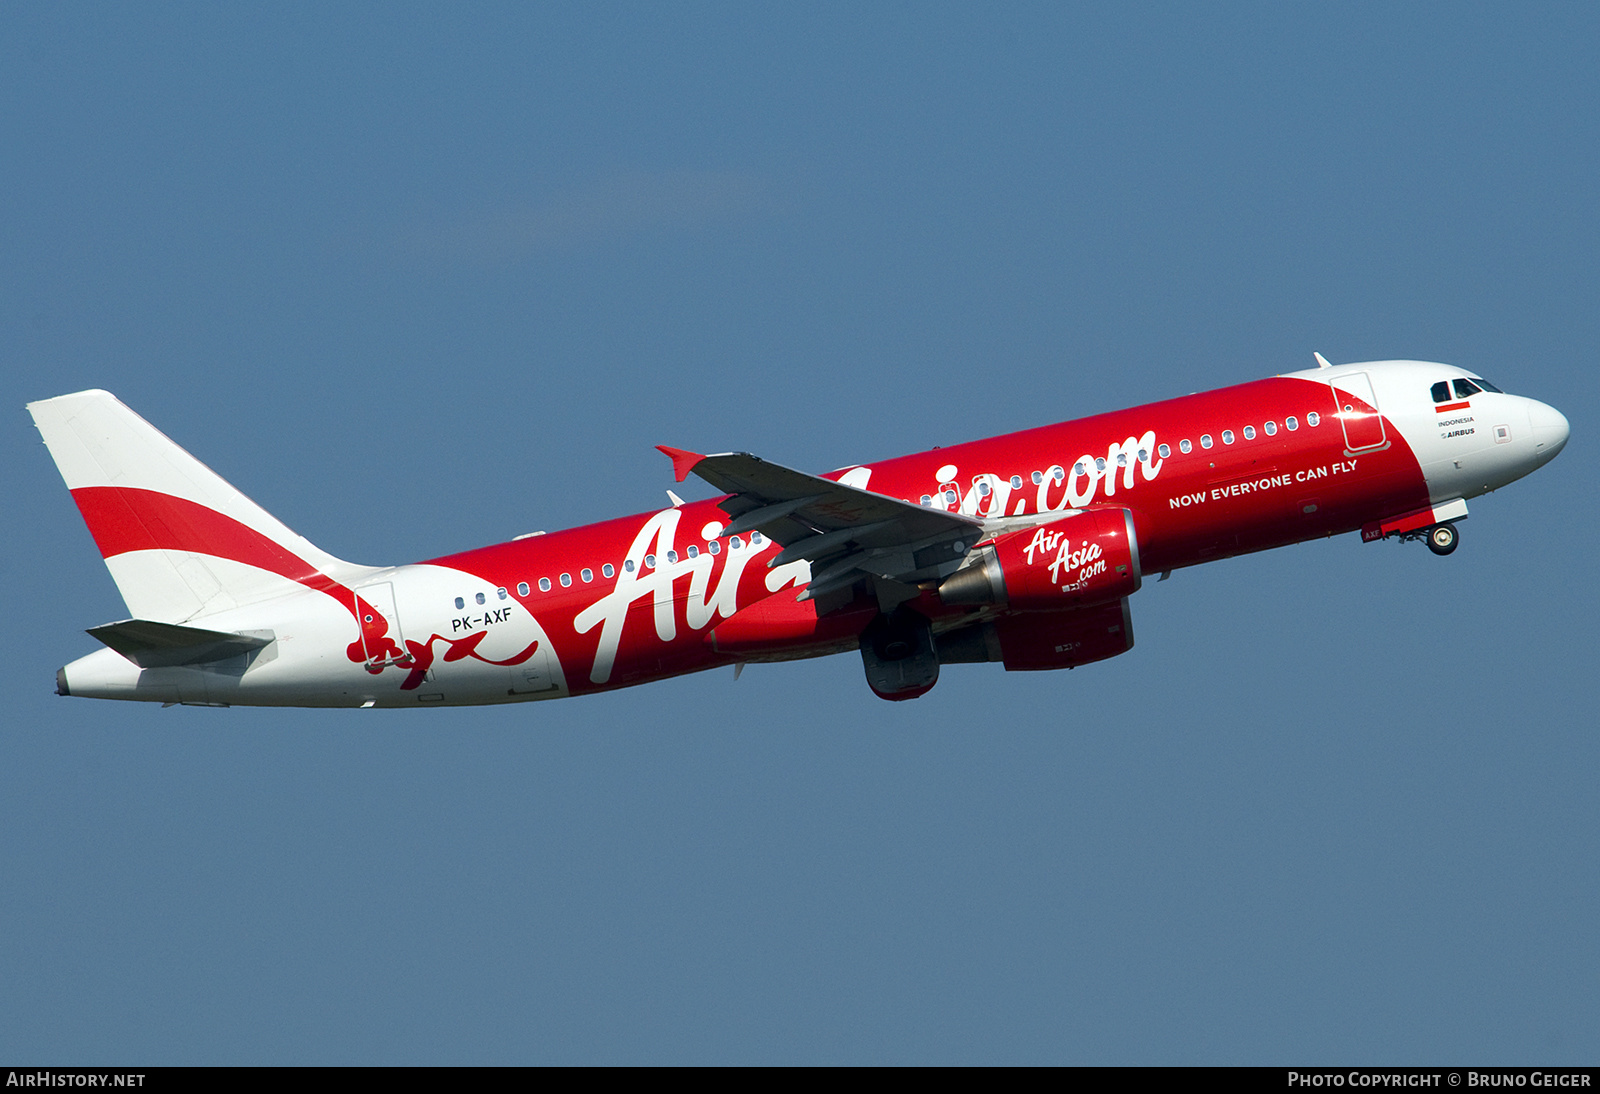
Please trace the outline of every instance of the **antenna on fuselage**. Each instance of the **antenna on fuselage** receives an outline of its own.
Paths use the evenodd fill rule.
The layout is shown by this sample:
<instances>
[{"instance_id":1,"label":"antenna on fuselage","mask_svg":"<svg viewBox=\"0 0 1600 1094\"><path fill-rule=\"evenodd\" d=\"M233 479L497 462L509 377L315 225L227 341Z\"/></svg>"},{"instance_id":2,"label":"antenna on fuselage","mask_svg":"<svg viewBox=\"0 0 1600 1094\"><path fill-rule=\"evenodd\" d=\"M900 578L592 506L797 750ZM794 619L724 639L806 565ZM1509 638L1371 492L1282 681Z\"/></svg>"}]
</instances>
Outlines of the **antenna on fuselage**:
<instances>
[{"instance_id":1,"label":"antenna on fuselage","mask_svg":"<svg viewBox=\"0 0 1600 1094\"><path fill-rule=\"evenodd\" d=\"M1324 369L1333 367L1322 354L1314 351L1313 355L1318 364L1319 368Z\"/></svg>"}]
</instances>

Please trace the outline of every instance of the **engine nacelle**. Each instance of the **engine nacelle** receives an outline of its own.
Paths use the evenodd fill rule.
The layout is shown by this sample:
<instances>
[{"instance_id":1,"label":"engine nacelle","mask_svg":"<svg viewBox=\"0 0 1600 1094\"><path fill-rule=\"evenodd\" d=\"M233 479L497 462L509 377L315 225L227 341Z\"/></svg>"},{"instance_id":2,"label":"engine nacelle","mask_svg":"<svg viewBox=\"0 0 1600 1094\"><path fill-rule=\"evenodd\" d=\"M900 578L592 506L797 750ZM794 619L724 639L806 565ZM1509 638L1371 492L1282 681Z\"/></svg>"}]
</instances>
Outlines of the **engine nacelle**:
<instances>
[{"instance_id":1,"label":"engine nacelle","mask_svg":"<svg viewBox=\"0 0 1600 1094\"><path fill-rule=\"evenodd\" d=\"M941 663L1002 662L1008 671L1029 671L1071 668L1119 655L1133 647L1131 615L1126 598L1116 602L1080 609L1051 613L1033 612L1012 614L937 636L937 654Z\"/></svg>"},{"instance_id":2,"label":"engine nacelle","mask_svg":"<svg viewBox=\"0 0 1600 1094\"><path fill-rule=\"evenodd\" d=\"M993 622L1006 671L1048 670L1074 667L1117 656L1133 647L1133 635L1128 601L1124 600L1065 615L1026 615L1003 617Z\"/></svg>"},{"instance_id":3,"label":"engine nacelle","mask_svg":"<svg viewBox=\"0 0 1600 1094\"><path fill-rule=\"evenodd\" d=\"M995 605L1015 611L1045 611L1104 604L1126 597L1139 589L1142 579L1132 513L1125 509L1093 509L1036 527L1007 534L975 550L978 558L947 578L938 589L941 601L948 605Z\"/></svg>"}]
</instances>

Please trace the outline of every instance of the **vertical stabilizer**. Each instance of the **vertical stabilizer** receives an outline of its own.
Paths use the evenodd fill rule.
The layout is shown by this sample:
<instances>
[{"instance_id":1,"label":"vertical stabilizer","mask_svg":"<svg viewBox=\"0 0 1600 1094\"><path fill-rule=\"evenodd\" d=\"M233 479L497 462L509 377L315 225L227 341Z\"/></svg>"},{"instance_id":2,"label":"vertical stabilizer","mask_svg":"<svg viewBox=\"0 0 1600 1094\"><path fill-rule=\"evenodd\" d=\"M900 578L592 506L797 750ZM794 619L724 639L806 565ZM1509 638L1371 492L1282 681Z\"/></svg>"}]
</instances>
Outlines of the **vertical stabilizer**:
<instances>
[{"instance_id":1,"label":"vertical stabilizer","mask_svg":"<svg viewBox=\"0 0 1600 1094\"><path fill-rule=\"evenodd\" d=\"M133 617L174 624L277 596L301 586L324 588L332 582L347 583L373 570L337 560L296 534L107 392L91 390L31 403L27 406Z\"/></svg>"}]
</instances>

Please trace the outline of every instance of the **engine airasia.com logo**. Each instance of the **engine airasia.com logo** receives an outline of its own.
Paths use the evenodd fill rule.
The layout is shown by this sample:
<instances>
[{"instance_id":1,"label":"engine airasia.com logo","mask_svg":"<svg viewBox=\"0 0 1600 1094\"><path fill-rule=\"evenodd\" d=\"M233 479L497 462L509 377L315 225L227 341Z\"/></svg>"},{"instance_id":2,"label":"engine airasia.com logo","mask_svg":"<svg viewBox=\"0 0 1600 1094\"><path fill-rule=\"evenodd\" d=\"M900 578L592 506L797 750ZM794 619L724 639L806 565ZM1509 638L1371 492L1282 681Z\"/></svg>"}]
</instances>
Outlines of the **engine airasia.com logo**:
<instances>
[{"instance_id":1,"label":"engine airasia.com logo","mask_svg":"<svg viewBox=\"0 0 1600 1094\"><path fill-rule=\"evenodd\" d=\"M1075 579L1060 586L1063 593L1080 590L1087 586L1091 579L1106 571L1107 567L1100 544L1083 540L1077 548L1073 547L1071 539L1062 531L1039 528L1025 549L1025 556L1029 565L1044 564L1047 557L1052 582L1060 585L1063 573L1070 575L1076 569ZM1040 558L1034 559L1037 551Z\"/></svg>"}]
</instances>

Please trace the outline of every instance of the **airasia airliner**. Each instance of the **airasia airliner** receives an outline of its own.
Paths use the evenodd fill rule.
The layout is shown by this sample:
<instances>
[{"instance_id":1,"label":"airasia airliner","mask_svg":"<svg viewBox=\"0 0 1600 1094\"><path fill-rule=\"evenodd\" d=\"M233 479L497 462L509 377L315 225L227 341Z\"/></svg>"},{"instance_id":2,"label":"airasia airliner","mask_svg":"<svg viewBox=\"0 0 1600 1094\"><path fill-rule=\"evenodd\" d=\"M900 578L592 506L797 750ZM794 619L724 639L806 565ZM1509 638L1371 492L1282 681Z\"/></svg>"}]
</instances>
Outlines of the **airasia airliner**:
<instances>
[{"instance_id":1,"label":"airasia airliner","mask_svg":"<svg viewBox=\"0 0 1600 1094\"><path fill-rule=\"evenodd\" d=\"M1012 671L1068 668L1123 654L1134 644L1128 600L1148 574L1359 529L1364 540L1419 539L1440 556L1455 551L1468 500L1530 474L1565 446L1569 423L1559 411L1452 366L1406 360L1331 366L1318 354L1316 369L813 476L741 452L707 456L663 446L680 482L693 472L723 496L644 513L403 566L359 566L330 556L290 530L110 395L92 390L36 402L28 407L133 616L88 630L104 647L57 671L58 694L201 705L400 707L518 702L612 689L708 668L859 650L870 689L886 700L914 699L935 686L942 664L995 661Z\"/></svg>"}]
</instances>

